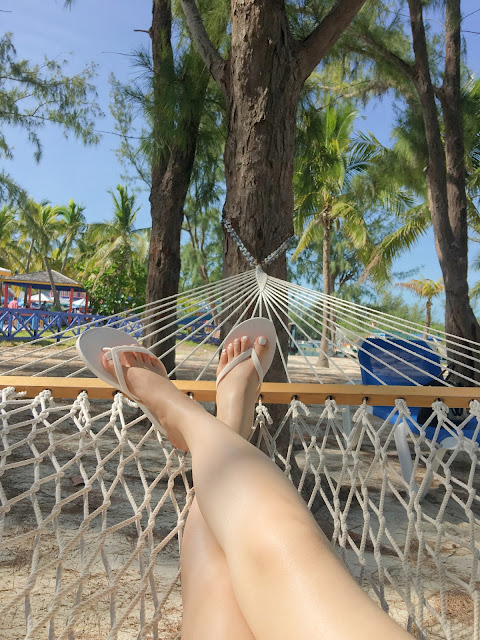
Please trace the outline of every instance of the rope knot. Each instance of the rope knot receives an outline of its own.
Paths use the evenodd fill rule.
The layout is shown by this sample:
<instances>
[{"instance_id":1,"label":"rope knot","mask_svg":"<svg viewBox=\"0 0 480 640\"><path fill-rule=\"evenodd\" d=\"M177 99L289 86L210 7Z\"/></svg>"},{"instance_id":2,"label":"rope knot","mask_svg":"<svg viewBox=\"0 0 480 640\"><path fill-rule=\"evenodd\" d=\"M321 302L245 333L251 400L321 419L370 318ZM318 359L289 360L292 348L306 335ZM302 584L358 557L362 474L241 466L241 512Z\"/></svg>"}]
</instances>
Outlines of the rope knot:
<instances>
[{"instance_id":1,"label":"rope knot","mask_svg":"<svg viewBox=\"0 0 480 640\"><path fill-rule=\"evenodd\" d=\"M480 417L480 402L477 400L471 400L469 404L470 411L472 415L476 417L478 420Z\"/></svg>"},{"instance_id":2,"label":"rope knot","mask_svg":"<svg viewBox=\"0 0 480 640\"><path fill-rule=\"evenodd\" d=\"M255 409L256 413L256 419L252 428L254 430L258 424L261 428L265 427L266 429L266 424L271 425L273 424L273 420L266 406L262 404L261 397L259 397L258 404Z\"/></svg>"},{"instance_id":3,"label":"rope knot","mask_svg":"<svg viewBox=\"0 0 480 640\"><path fill-rule=\"evenodd\" d=\"M439 400L435 400L432 404L432 410L437 414L442 414L446 417L448 413L449 409L445 403L443 401Z\"/></svg>"},{"instance_id":4,"label":"rope knot","mask_svg":"<svg viewBox=\"0 0 480 640\"><path fill-rule=\"evenodd\" d=\"M401 416L411 417L410 410L408 406L406 401L402 398L397 398L395 401L395 406Z\"/></svg>"},{"instance_id":5,"label":"rope knot","mask_svg":"<svg viewBox=\"0 0 480 640\"><path fill-rule=\"evenodd\" d=\"M305 416L309 416L310 415L310 411L308 407L301 401L295 396L294 396L291 401L292 413L293 418L298 418L299 416L299 408L303 410Z\"/></svg>"},{"instance_id":6,"label":"rope knot","mask_svg":"<svg viewBox=\"0 0 480 640\"><path fill-rule=\"evenodd\" d=\"M339 411L339 409L336 402L333 398L327 398L325 401L325 405L327 412L328 417L331 418L335 418L336 415Z\"/></svg>"}]
</instances>

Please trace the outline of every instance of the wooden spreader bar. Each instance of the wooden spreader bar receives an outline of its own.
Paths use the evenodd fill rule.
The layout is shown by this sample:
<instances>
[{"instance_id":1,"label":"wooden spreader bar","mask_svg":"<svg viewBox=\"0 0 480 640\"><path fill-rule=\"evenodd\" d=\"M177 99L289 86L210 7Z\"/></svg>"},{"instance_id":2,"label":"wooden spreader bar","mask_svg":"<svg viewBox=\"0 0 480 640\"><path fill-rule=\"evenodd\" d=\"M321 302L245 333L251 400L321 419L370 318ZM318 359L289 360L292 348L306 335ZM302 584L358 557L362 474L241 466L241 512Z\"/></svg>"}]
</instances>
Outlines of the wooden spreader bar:
<instances>
[{"instance_id":1,"label":"wooden spreader bar","mask_svg":"<svg viewBox=\"0 0 480 640\"><path fill-rule=\"evenodd\" d=\"M383 406L392 406L397 398L404 398L408 405L414 407L430 406L437 399L442 400L447 406L468 408L471 400L480 400L480 387L446 387L382 386L339 384L330 384L264 383L261 388L262 402L273 404L289 404L294 396L306 404L324 404L327 398L334 398L339 405L360 405L365 398L368 405ZM81 391L86 390L91 399L112 399L117 390L101 380L94 378L83 378L8 376L0 376L0 389L13 386L18 392L25 391L28 398L35 397L41 390L50 389L54 398L74 399ZM185 393L191 393L198 402L214 402L216 394L215 381L197 381L175 380L174 385Z\"/></svg>"}]
</instances>

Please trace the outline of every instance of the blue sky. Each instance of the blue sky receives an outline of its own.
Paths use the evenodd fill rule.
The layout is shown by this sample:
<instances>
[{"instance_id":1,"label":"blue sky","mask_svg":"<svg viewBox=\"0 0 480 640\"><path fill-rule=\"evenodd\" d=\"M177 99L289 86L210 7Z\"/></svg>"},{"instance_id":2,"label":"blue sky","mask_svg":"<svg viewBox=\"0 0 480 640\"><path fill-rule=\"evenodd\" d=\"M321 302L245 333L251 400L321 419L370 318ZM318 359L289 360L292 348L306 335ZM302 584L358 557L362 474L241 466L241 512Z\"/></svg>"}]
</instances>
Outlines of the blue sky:
<instances>
[{"instance_id":1,"label":"blue sky","mask_svg":"<svg viewBox=\"0 0 480 640\"><path fill-rule=\"evenodd\" d=\"M77 0L71 10L64 10L64 0L0 0L0 8L11 13L0 13L3 30L12 32L19 57L40 63L44 56L70 59L67 72L73 74L92 61L98 65L98 76L96 80L99 101L105 114L97 123L98 131L114 131L113 124L108 108L109 90L108 78L111 72L124 81L136 75L127 55L135 48L150 44L147 33L137 33L134 29L148 29L151 22L151 0ZM105 133L97 147L85 147L73 138L66 140L63 134L52 126L46 126L41 135L43 146L43 156L39 165L35 163L31 147L23 134L17 130L6 131L7 139L13 147L14 160L6 167L37 201L46 199L55 204L65 204L71 198L86 205L85 214L89 222L107 219L111 214L111 196L107 193L120 182L122 170L113 152L119 143L117 136ZM419 269L418 274L436 280L441 276L432 235L428 233L408 255L398 261L396 268L400 270ZM366 107L358 124L358 129L371 131L385 144L389 143L393 116L391 104L387 98ZM477 77L480 72L480 35L464 32L468 54L468 64ZM463 15L473 14L464 21L464 30L480 31L480 12L473 13L479 8L478 0L462 0ZM139 226L150 226L148 194L139 194Z\"/></svg>"}]
</instances>

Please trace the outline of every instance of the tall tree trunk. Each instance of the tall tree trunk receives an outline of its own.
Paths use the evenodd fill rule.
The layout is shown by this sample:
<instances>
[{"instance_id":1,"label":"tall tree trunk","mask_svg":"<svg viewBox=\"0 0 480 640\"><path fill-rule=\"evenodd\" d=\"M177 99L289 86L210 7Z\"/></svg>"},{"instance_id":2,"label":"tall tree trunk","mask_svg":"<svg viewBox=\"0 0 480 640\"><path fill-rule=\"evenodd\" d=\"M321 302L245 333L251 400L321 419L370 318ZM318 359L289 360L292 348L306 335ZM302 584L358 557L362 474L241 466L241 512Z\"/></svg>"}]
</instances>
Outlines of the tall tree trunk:
<instances>
[{"instance_id":1,"label":"tall tree trunk","mask_svg":"<svg viewBox=\"0 0 480 640\"><path fill-rule=\"evenodd\" d=\"M430 297L427 301L426 306L426 312L425 325L424 338L427 339L429 333L429 329L431 324L431 315L432 301Z\"/></svg>"},{"instance_id":2,"label":"tall tree trunk","mask_svg":"<svg viewBox=\"0 0 480 640\"><path fill-rule=\"evenodd\" d=\"M449 219L455 240L455 254L451 256L449 274L449 289L455 293L446 295L446 307L445 328L446 332L480 342L480 328L470 304L468 284L468 240L464 137L462 115L461 78L461 21L460 0L446 0L446 41L444 82L440 95L440 100L443 114L447 177L446 184ZM455 349L465 355L455 354L455 359L473 365L470 350L456 344ZM471 369L459 367L455 370L472 378ZM460 383L465 385L467 381L460 379ZM447 289L446 278L444 273L445 289Z\"/></svg>"},{"instance_id":3,"label":"tall tree trunk","mask_svg":"<svg viewBox=\"0 0 480 640\"><path fill-rule=\"evenodd\" d=\"M317 361L316 366L324 368L329 368L328 351L328 337L330 326L331 317L330 310L330 300L326 297L331 295L331 280L330 273L331 251L331 239L332 221L328 210L324 210L322 213L323 237L322 249L323 255L323 286L325 298L323 305L323 317L321 341L321 351Z\"/></svg>"},{"instance_id":4,"label":"tall tree trunk","mask_svg":"<svg viewBox=\"0 0 480 640\"><path fill-rule=\"evenodd\" d=\"M252 255L260 262L293 234L293 166L295 147L296 109L300 88L294 77L294 42L291 36L283 3L262 2L256 4L254 12L250 3L236 3L232 18L232 40L225 89L227 108L227 136L225 150L226 197L223 214L231 223ZM225 277L241 272L250 267L230 236L224 234L224 261L223 272ZM268 273L282 279L286 279L286 261L283 255L265 269ZM278 353L269 375L272 380L287 380ZM288 342L286 333L277 326L281 347L286 353Z\"/></svg>"},{"instance_id":5,"label":"tall tree trunk","mask_svg":"<svg viewBox=\"0 0 480 640\"><path fill-rule=\"evenodd\" d=\"M443 276L446 297L445 328L447 333L476 341L480 340L480 328L469 302L467 274L468 270L468 251L464 159L460 81L460 0L447 0L446 50L444 84L438 93L441 103L444 121L445 147L442 141L434 89L431 79L421 0L408 0L409 4L415 59L415 74L414 81L420 100L424 121L429 161L426 172L429 203L434 231L436 248ZM451 370L472 377L471 369L451 364L452 360L460 361L467 365L473 365L469 350L450 337L447 342L447 359ZM458 383L466 385L466 381L459 376Z\"/></svg>"},{"instance_id":6,"label":"tall tree trunk","mask_svg":"<svg viewBox=\"0 0 480 640\"><path fill-rule=\"evenodd\" d=\"M183 207L188 189L195 152L195 145L188 152L179 150L171 154L167 163L154 166L152 172L152 185L150 197L151 207L152 225L147 278L146 299L147 305L177 294L180 274L180 240L183 217ZM174 318L167 318L156 310L157 305L152 304L146 314L146 321L149 325L146 344L159 356L166 351L172 349L162 360L168 372L175 367L175 333L171 327L162 328L172 322Z\"/></svg>"},{"instance_id":7,"label":"tall tree trunk","mask_svg":"<svg viewBox=\"0 0 480 640\"><path fill-rule=\"evenodd\" d=\"M180 123L172 123L172 127L181 127L184 144L180 141L167 152L161 154L158 150L162 145L162 132L166 124L159 119L165 117L164 112L156 108L153 128L154 152L152 167L152 181L150 197L152 224L146 291L146 302L150 309L145 314L147 329L146 344L159 356L166 351L171 350L162 360L168 372L175 367L175 327L162 328L173 321L156 311L153 303L178 293L180 270L180 240L184 205L189 185L195 155L201 109L198 106L203 101L208 82L208 73L204 71L194 78L183 78L183 82L189 82L196 87L196 95L192 98L197 104L197 108L184 117L180 113ZM160 106L167 83L171 82L173 71L173 54L171 40L171 24L172 20L170 0L153 0L151 35L152 44L154 104Z\"/></svg>"},{"instance_id":8,"label":"tall tree trunk","mask_svg":"<svg viewBox=\"0 0 480 640\"><path fill-rule=\"evenodd\" d=\"M61 311L61 305L58 291L55 284L49 260L47 256L44 256L44 262L52 289L55 310ZM41 300L41 294L40 297Z\"/></svg>"}]
</instances>

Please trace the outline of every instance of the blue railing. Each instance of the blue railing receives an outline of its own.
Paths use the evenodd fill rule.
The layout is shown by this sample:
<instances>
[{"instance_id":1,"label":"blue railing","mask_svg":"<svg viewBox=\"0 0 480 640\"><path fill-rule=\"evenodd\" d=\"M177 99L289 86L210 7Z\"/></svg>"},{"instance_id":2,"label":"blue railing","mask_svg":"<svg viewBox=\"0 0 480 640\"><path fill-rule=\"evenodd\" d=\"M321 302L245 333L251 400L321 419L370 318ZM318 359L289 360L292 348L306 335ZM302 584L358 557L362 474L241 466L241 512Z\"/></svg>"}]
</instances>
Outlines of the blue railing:
<instances>
[{"instance_id":1,"label":"blue railing","mask_svg":"<svg viewBox=\"0 0 480 640\"><path fill-rule=\"evenodd\" d=\"M67 312L47 311L35 309L11 309L0 307L0 341L22 341L26 342L38 339L50 339L58 342L62 339L76 337L84 330L87 323L91 327L111 326L124 330L138 338L142 336L144 327L140 314L126 317L118 316L106 316L73 312ZM204 321L196 321L193 316L192 318L178 320L177 337L181 339L186 337L195 342L201 342L218 345L220 341L217 330L212 325Z\"/></svg>"},{"instance_id":2,"label":"blue railing","mask_svg":"<svg viewBox=\"0 0 480 640\"><path fill-rule=\"evenodd\" d=\"M217 346L220 344L220 337L219 332L209 319L196 320L195 317L185 317L177 319L177 326L178 330L176 334L178 338L188 338L188 340L198 343L202 342L209 344L213 344Z\"/></svg>"},{"instance_id":3,"label":"blue railing","mask_svg":"<svg viewBox=\"0 0 480 640\"><path fill-rule=\"evenodd\" d=\"M94 327L98 327L112 325L116 328L124 330L138 338L143 334L143 324L140 314L127 317L115 316L108 317L99 315L74 312L67 312L47 311L35 309L16 309L0 308L0 341L30 341L38 339L53 339L58 342L62 339L79 335L85 328L85 324Z\"/></svg>"}]
</instances>

